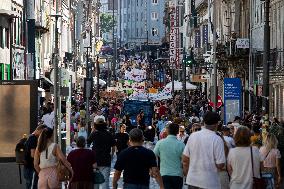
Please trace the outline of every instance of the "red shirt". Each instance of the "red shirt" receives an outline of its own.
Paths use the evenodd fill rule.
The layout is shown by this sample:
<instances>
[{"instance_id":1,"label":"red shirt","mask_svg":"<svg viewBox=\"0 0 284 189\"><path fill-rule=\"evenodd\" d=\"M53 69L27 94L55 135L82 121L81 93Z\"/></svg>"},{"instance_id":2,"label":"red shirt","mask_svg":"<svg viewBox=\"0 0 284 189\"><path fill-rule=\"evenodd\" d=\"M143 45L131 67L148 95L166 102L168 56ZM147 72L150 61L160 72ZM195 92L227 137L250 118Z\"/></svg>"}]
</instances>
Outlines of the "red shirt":
<instances>
[{"instance_id":1,"label":"red shirt","mask_svg":"<svg viewBox=\"0 0 284 189\"><path fill-rule=\"evenodd\" d=\"M70 163L74 172L74 176L72 182L85 181L87 181L92 182L93 178L92 177L93 167L92 165L96 162L95 158L95 154L92 150L86 149L78 149L71 151L68 156L67 159Z\"/></svg>"},{"instance_id":2,"label":"red shirt","mask_svg":"<svg viewBox=\"0 0 284 189\"><path fill-rule=\"evenodd\" d=\"M166 109L166 107L162 105L162 107L161 105L158 111L159 111L159 116L162 116L166 114L167 107Z\"/></svg>"}]
</instances>

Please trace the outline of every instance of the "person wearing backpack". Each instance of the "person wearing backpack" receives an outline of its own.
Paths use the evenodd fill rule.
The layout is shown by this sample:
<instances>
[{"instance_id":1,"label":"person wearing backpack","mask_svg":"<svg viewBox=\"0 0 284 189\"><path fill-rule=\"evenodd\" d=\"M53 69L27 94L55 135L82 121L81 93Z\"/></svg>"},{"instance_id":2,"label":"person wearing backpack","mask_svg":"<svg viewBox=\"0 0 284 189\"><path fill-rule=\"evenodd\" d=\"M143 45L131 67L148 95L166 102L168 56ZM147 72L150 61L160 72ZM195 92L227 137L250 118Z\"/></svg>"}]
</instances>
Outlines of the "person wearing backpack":
<instances>
[{"instance_id":1,"label":"person wearing backpack","mask_svg":"<svg viewBox=\"0 0 284 189\"><path fill-rule=\"evenodd\" d=\"M34 132L30 135L25 143L25 147L24 166L24 177L26 181L26 189L37 189L38 176L34 168L34 158L35 152L37 145L38 138L42 132L46 127L45 125L39 125Z\"/></svg>"}]
</instances>

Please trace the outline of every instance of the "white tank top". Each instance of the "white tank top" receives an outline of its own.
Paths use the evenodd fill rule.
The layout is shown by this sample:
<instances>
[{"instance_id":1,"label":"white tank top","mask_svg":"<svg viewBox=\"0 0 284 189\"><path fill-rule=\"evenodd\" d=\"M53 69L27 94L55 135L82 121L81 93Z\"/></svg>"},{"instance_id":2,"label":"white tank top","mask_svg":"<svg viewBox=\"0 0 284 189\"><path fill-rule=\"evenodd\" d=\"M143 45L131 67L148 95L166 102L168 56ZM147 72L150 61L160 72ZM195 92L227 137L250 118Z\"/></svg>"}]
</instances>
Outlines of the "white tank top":
<instances>
[{"instance_id":1,"label":"white tank top","mask_svg":"<svg viewBox=\"0 0 284 189\"><path fill-rule=\"evenodd\" d=\"M53 150L56 143L52 143L46 148L48 149L40 153L40 162L39 166L41 169L45 168L52 167L56 166L58 162L57 157L52 154Z\"/></svg>"}]
</instances>

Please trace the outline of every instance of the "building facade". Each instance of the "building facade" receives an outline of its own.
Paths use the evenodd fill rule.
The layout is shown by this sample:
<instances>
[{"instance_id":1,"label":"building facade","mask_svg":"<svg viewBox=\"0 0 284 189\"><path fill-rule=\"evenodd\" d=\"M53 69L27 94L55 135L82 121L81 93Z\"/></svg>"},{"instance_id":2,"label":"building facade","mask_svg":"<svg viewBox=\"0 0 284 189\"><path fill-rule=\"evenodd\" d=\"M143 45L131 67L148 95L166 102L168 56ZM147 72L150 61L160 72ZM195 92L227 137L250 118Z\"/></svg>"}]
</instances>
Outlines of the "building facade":
<instances>
[{"instance_id":1,"label":"building facade","mask_svg":"<svg viewBox=\"0 0 284 189\"><path fill-rule=\"evenodd\" d=\"M121 30L122 41L123 45L127 45L129 48L133 48L136 46L140 46L144 44L153 45L161 45L162 41L165 36L165 26L163 22L164 13L165 5L165 0L121 0L122 5L118 7L122 9L121 14L122 19L117 20L121 20L121 27L120 32ZM119 28L120 27L120 23L118 23Z\"/></svg>"}]
</instances>

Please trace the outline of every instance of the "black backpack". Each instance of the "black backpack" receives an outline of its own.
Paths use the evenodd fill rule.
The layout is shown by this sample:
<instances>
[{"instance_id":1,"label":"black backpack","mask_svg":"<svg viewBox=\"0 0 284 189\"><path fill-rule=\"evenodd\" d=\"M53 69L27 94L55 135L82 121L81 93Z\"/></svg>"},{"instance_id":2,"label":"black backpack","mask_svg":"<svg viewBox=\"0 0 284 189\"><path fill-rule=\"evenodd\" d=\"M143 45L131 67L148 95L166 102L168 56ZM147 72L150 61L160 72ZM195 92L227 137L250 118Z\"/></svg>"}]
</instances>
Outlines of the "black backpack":
<instances>
[{"instance_id":1,"label":"black backpack","mask_svg":"<svg viewBox=\"0 0 284 189\"><path fill-rule=\"evenodd\" d=\"M27 140L27 138L22 138L22 140L21 138L17 144L16 143L15 153L16 159L16 163L20 164L24 164L25 162L25 144Z\"/></svg>"}]
</instances>

